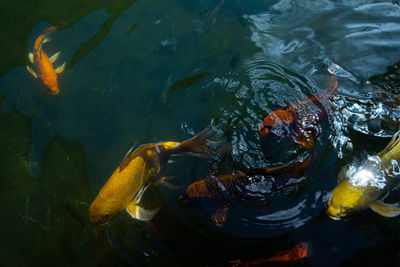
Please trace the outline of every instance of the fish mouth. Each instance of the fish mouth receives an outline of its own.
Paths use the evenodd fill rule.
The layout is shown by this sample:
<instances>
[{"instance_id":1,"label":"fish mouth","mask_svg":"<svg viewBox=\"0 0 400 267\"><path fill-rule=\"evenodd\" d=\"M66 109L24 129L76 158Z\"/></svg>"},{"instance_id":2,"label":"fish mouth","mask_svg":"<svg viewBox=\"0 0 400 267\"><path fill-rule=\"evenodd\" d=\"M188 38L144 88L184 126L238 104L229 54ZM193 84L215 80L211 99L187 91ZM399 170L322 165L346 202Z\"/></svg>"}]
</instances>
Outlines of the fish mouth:
<instances>
[{"instance_id":1,"label":"fish mouth","mask_svg":"<svg viewBox=\"0 0 400 267\"><path fill-rule=\"evenodd\" d=\"M341 219L341 213L338 209L333 207L330 204L330 200L326 210L326 213L328 216L330 218L337 221Z\"/></svg>"},{"instance_id":2,"label":"fish mouth","mask_svg":"<svg viewBox=\"0 0 400 267\"><path fill-rule=\"evenodd\" d=\"M332 219L337 221L341 220L341 217L332 215L328 213L327 212L328 217Z\"/></svg>"},{"instance_id":3,"label":"fish mouth","mask_svg":"<svg viewBox=\"0 0 400 267\"><path fill-rule=\"evenodd\" d=\"M337 221L342 220L347 217L346 213L340 210L338 210L332 207L328 206L328 210L327 208L326 213L328 216L330 218Z\"/></svg>"}]
</instances>

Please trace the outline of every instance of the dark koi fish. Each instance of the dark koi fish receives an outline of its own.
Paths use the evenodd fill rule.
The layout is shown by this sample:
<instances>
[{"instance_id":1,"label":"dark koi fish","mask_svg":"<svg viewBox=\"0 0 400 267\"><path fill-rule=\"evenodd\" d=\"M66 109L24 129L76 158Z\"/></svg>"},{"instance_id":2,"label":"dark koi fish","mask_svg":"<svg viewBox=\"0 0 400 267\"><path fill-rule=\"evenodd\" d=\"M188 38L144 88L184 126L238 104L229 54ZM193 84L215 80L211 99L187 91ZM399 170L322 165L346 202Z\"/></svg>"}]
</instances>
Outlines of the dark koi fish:
<instances>
[{"instance_id":1,"label":"dark koi fish","mask_svg":"<svg viewBox=\"0 0 400 267\"><path fill-rule=\"evenodd\" d=\"M286 106L286 107L273 111L263 118L263 124L259 126L259 134L267 138L275 137L276 138L292 138L293 140L307 149L312 148L315 144L321 133L320 124L327 116L332 107L332 97L336 94L338 86L338 81L335 75L332 75L326 89L326 91L321 94L311 96L311 97L296 104Z\"/></svg>"},{"instance_id":2,"label":"dark koi fish","mask_svg":"<svg viewBox=\"0 0 400 267\"><path fill-rule=\"evenodd\" d=\"M307 243L301 242L292 248L291 250L287 251L280 252L269 258L265 259L261 259L244 262L240 260L235 261L231 262L228 266L233 267L242 267L247 266L245 267L256 266L269 266L276 265L279 263L293 263L310 255L309 249Z\"/></svg>"},{"instance_id":3,"label":"dark koi fish","mask_svg":"<svg viewBox=\"0 0 400 267\"><path fill-rule=\"evenodd\" d=\"M244 192L248 186L254 185L258 183L271 184L270 194L277 192L286 186L289 180L301 178L306 172L311 162L312 157L308 157L304 161L292 164L283 165L270 168L256 168L245 172L239 171L234 171L230 173L221 175L214 178L209 177L195 182L188 186L179 199L183 205L188 206L198 203L205 203L207 208L211 209L212 219L217 226L221 227L226 220L230 207L235 204L251 202L252 206L261 204L263 209L267 208L268 204L268 200L260 199L253 196L246 196Z\"/></svg>"}]
</instances>

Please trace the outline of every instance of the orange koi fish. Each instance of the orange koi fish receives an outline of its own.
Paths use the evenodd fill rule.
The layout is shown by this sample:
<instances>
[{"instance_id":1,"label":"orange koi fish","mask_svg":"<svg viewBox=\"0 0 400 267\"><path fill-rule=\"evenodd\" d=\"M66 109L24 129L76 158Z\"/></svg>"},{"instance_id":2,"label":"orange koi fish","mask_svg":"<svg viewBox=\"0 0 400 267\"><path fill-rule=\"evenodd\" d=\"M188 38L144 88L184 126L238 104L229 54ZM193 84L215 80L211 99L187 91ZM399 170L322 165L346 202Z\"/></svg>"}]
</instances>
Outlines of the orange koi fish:
<instances>
[{"instance_id":1,"label":"orange koi fish","mask_svg":"<svg viewBox=\"0 0 400 267\"><path fill-rule=\"evenodd\" d=\"M269 258L265 259L260 259L251 261L243 262L239 260L231 262L228 266L233 267L242 267L247 266L245 267L256 266L273 266L279 263L293 263L310 255L309 249L307 243L301 242L292 248L291 250L287 251L280 252Z\"/></svg>"},{"instance_id":2,"label":"orange koi fish","mask_svg":"<svg viewBox=\"0 0 400 267\"><path fill-rule=\"evenodd\" d=\"M133 147L128 151L120 165L114 172L100 191L96 198L91 205L89 215L91 223L95 225L101 225L107 222L123 210L126 210L133 218L148 222L157 213L158 209L149 210L143 209L139 203L143 194L150 184L163 184L167 186L171 186L166 180L164 174L169 157L173 154L184 153L209 154L214 149L216 144L222 143L218 136L218 132L209 127L195 136L181 143L177 142L161 142L153 144L146 144L142 145L133 151Z\"/></svg>"},{"instance_id":3,"label":"orange koi fish","mask_svg":"<svg viewBox=\"0 0 400 267\"><path fill-rule=\"evenodd\" d=\"M266 209L268 205L268 200L264 195L261 202L259 198L244 195L246 187L257 183L270 184L269 196L283 189L284 187L289 186L288 181L291 179L299 179L305 174L312 160L309 156L304 161L292 164L283 165L270 168L256 168L245 172L239 171L234 171L230 173L221 175L214 178L209 177L195 182L188 186L184 192L179 198L181 203L186 206L195 206L200 205L205 207L211 211L212 215L212 219L216 226L221 227L226 221L230 207L236 204L247 202L251 202L252 206L259 205L261 209Z\"/></svg>"},{"instance_id":4,"label":"orange koi fish","mask_svg":"<svg viewBox=\"0 0 400 267\"><path fill-rule=\"evenodd\" d=\"M332 99L334 94L336 94L338 86L338 81L335 75L332 75L325 92L321 94L311 96L311 97L296 104L285 106L287 107L273 111L263 118L263 124L259 126L259 134L267 138L285 138L289 137L299 144L308 149L312 148L315 144L321 133L320 123L328 114L332 107Z\"/></svg>"},{"instance_id":5,"label":"orange koi fish","mask_svg":"<svg viewBox=\"0 0 400 267\"><path fill-rule=\"evenodd\" d=\"M46 29L42 32L36 40L33 53L29 53L29 58L35 70L34 70L29 66L27 64L27 69L34 77L39 79L43 84L49 90L51 94L58 94L59 92L58 84L57 79L57 75L63 71L65 67L65 63L59 67L55 69L52 65L58 57L61 52L58 52L49 58L43 50L42 45L50 40L49 35L55 31L56 27L53 26Z\"/></svg>"}]
</instances>

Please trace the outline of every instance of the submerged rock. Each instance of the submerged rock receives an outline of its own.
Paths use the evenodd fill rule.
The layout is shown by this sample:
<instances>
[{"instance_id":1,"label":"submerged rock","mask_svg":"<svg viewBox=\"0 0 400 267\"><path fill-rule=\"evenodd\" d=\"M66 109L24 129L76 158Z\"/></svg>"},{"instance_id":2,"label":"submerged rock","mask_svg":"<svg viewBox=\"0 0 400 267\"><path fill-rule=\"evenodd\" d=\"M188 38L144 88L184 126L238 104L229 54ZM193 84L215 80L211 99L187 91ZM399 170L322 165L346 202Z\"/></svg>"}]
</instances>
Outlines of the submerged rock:
<instances>
[{"instance_id":1,"label":"submerged rock","mask_svg":"<svg viewBox=\"0 0 400 267\"><path fill-rule=\"evenodd\" d=\"M0 223L0 228L2 232L0 244L2 248L4 265L12 266L53 265L71 266L82 265L87 266L116 265L116 258L106 235L104 228L96 228L91 226L88 217L88 204L94 197L91 191L87 173L83 146L78 143L72 144L60 136L55 136L46 147L39 177L35 178L29 173L27 160L31 143L31 123L32 117L22 114L14 107L8 114L0 113L0 120L1 126L0 133L0 174L2 186L0 190L0 206L3 212L3 218ZM5 101L3 96L0 100L0 108L3 109Z\"/></svg>"}]
</instances>

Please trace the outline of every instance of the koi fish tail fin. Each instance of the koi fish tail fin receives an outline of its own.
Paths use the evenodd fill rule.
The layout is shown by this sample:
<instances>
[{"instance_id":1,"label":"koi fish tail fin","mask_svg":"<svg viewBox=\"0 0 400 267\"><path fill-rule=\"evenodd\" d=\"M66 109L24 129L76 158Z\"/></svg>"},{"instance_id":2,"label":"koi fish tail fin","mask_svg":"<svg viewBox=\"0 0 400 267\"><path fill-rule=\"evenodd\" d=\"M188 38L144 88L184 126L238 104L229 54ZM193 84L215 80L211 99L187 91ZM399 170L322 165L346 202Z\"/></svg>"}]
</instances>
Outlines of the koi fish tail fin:
<instances>
[{"instance_id":1,"label":"koi fish tail fin","mask_svg":"<svg viewBox=\"0 0 400 267\"><path fill-rule=\"evenodd\" d=\"M280 252L269 258L265 259L258 259L250 261L245 262L244 261L243 266L292 266L293 263L297 261L308 256L310 256L308 244L304 242L298 244L290 250L288 251L284 251ZM238 265L238 266L242 266L242 265Z\"/></svg>"},{"instance_id":2,"label":"koi fish tail fin","mask_svg":"<svg viewBox=\"0 0 400 267\"><path fill-rule=\"evenodd\" d=\"M338 85L339 85L338 82L337 76L333 73L329 76L331 76L326 88L326 91L328 95L333 95L337 93Z\"/></svg>"},{"instance_id":3,"label":"koi fish tail fin","mask_svg":"<svg viewBox=\"0 0 400 267\"><path fill-rule=\"evenodd\" d=\"M42 50L42 45L45 43L50 41L52 39L48 36L51 34L55 32L56 31L56 27L54 25L43 30L39 37L37 39L35 43L35 50L38 50L36 51L41 52Z\"/></svg>"},{"instance_id":4,"label":"koi fish tail fin","mask_svg":"<svg viewBox=\"0 0 400 267\"><path fill-rule=\"evenodd\" d=\"M398 157L400 153L400 145L399 147L400 139L400 130L393 135L393 136L391 140L385 148L377 154L385 165L389 164L389 161L391 164L391 160L394 159L398 158Z\"/></svg>"},{"instance_id":5,"label":"koi fish tail fin","mask_svg":"<svg viewBox=\"0 0 400 267\"><path fill-rule=\"evenodd\" d=\"M301 242L293 247L291 250L287 251L280 252L276 254L270 258L267 259L263 262L294 262L304 258L310 256L309 248L307 243L303 242Z\"/></svg>"},{"instance_id":6,"label":"koi fish tail fin","mask_svg":"<svg viewBox=\"0 0 400 267\"><path fill-rule=\"evenodd\" d=\"M180 145L181 152L186 153L193 153L197 155L211 155L222 154L228 150L228 145L223 135L222 131L216 129L214 126L210 125L202 131L193 137L187 140L183 141Z\"/></svg>"},{"instance_id":7,"label":"koi fish tail fin","mask_svg":"<svg viewBox=\"0 0 400 267\"><path fill-rule=\"evenodd\" d=\"M44 31L40 34L45 37L46 37L46 36L55 32L57 28L54 26L50 26L52 27L49 27L43 30Z\"/></svg>"}]
</instances>

